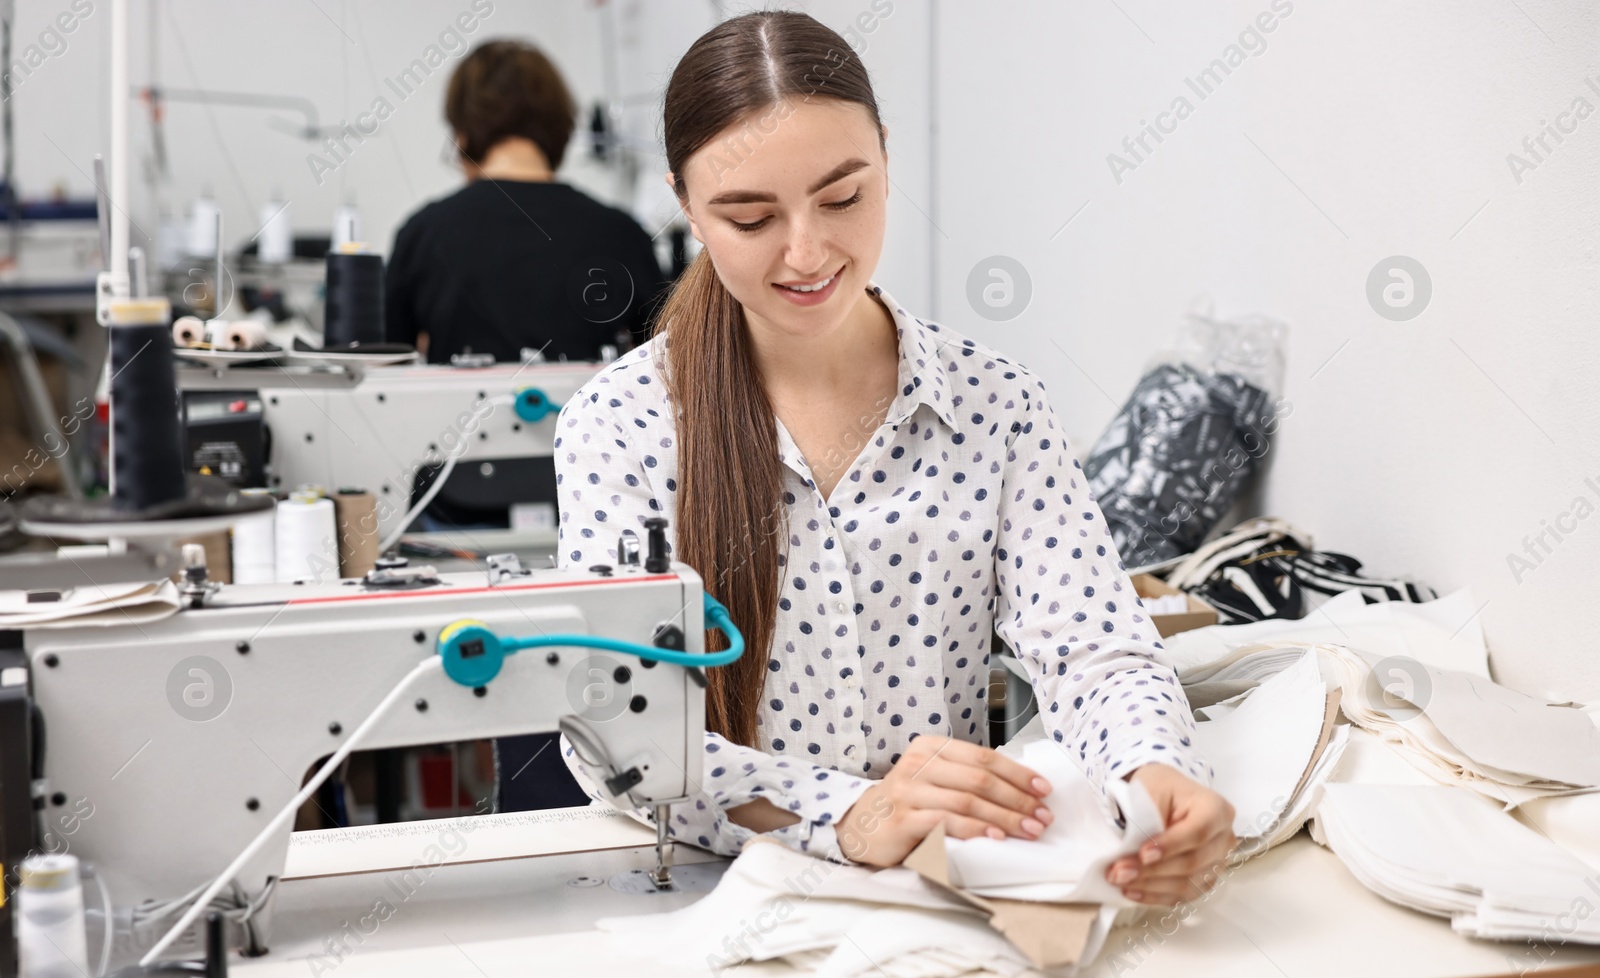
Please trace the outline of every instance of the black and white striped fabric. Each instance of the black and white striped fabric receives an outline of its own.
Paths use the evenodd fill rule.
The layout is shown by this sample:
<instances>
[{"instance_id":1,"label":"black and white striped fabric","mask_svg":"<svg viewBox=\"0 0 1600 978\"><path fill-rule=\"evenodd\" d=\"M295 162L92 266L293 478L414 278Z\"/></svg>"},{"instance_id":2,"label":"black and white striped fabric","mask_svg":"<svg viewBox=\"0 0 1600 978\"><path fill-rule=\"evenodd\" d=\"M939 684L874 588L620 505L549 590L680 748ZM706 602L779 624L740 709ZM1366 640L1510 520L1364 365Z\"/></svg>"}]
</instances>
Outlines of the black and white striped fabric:
<instances>
[{"instance_id":1,"label":"black and white striped fabric","mask_svg":"<svg viewBox=\"0 0 1600 978\"><path fill-rule=\"evenodd\" d=\"M1220 624L1235 624L1271 618L1299 619L1320 602L1306 592L1328 597L1353 590L1360 592L1367 604L1384 601L1425 602L1438 597L1432 589L1410 581L1367 578L1361 575L1362 562L1348 555L1312 549L1311 537L1279 518L1252 519L1202 547L1174 567L1166 583L1199 596L1218 610Z\"/></svg>"}]
</instances>

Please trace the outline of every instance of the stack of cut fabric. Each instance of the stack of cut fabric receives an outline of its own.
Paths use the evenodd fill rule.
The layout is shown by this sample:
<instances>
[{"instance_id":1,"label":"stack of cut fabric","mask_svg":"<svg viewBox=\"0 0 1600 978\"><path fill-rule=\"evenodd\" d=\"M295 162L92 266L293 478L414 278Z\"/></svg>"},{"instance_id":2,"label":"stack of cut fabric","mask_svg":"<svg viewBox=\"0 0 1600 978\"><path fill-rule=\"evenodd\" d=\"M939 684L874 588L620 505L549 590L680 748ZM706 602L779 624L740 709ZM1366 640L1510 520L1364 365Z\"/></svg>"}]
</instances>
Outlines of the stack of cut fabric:
<instances>
[{"instance_id":1,"label":"stack of cut fabric","mask_svg":"<svg viewBox=\"0 0 1600 978\"><path fill-rule=\"evenodd\" d=\"M1588 866L1482 798L1456 788L1442 786L1335 784L1328 785L1317 816L1316 831L1362 883L1390 901L1428 913L1450 918L1454 930L1479 938L1600 943L1600 915L1591 914L1600 897L1600 879Z\"/></svg>"},{"instance_id":2,"label":"stack of cut fabric","mask_svg":"<svg viewBox=\"0 0 1600 978\"><path fill-rule=\"evenodd\" d=\"M1349 726L1337 723L1339 693L1326 691L1315 652L1298 648L1255 688L1198 711L1197 747L1216 772L1212 787L1235 807L1234 831L1239 840L1236 863L1292 838L1309 818L1348 741Z\"/></svg>"},{"instance_id":3,"label":"stack of cut fabric","mask_svg":"<svg viewBox=\"0 0 1600 978\"><path fill-rule=\"evenodd\" d=\"M1325 655L1337 666L1345 696L1344 711L1350 720L1402 749L1403 755L1440 782L1464 785L1511 806L1542 796L1600 785L1600 729L1579 709L1533 697L1469 673L1423 665L1412 660L1384 659L1363 651L1334 646L1324 648Z\"/></svg>"},{"instance_id":4,"label":"stack of cut fabric","mask_svg":"<svg viewBox=\"0 0 1600 978\"><path fill-rule=\"evenodd\" d=\"M1482 640L1461 623L1446 631L1451 621L1467 622L1472 612L1470 597L1463 592L1435 602L1414 605L1386 604L1367 606L1337 598L1318 611L1327 621L1261 622L1238 626L1211 626L1169 638L1184 686L1196 702L1261 682L1300 660L1308 648L1318 652L1327 685L1341 689L1341 707L1347 719L1393 746L1405 759L1438 782L1469 787L1509 806L1600 784L1600 728L1578 709L1515 691L1489 680Z\"/></svg>"},{"instance_id":5,"label":"stack of cut fabric","mask_svg":"<svg viewBox=\"0 0 1600 978\"><path fill-rule=\"evenodd\" d=\"M1440 783L1464 785L1510 806L1539 797L1600 785L1600 728L1579 709L1524 694L1470 673L1425 665L1409 658L1386 657L1334 644L1308 647L1320 656L1323 669L1342 691L1340 705L1347 719L1397 748L1407 760ZM1254 681L1307 654L1307 646L1287 646L1240 650L1223 663L1189 673L1207 686Z\"/></svg>"}]
</instances>

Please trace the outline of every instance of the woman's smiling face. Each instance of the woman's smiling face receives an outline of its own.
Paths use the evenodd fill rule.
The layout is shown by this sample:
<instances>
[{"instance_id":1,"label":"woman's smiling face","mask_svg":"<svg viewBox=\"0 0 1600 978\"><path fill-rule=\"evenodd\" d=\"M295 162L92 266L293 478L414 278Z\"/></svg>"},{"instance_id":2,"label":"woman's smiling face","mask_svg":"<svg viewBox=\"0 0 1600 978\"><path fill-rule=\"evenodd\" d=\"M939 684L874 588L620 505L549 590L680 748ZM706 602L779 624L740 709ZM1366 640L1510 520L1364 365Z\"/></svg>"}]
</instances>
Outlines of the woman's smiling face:
<instances>
[{"instance_id":1,"label":"woman's smiling face","mask_svg":"<svg viewBox=\"0 0 1600 978\"><path fill-rule=\"evenodd\" d=\"M832 99L805 100L793 96L726 129L689 158L681 175L686 191L683 207L695 236L705 247L722 282L753 319L795 338L818 338L838 328L860 298L879 261L885 232L888 185L880 134L865 106Z\"/></svg>"}]
</instances>

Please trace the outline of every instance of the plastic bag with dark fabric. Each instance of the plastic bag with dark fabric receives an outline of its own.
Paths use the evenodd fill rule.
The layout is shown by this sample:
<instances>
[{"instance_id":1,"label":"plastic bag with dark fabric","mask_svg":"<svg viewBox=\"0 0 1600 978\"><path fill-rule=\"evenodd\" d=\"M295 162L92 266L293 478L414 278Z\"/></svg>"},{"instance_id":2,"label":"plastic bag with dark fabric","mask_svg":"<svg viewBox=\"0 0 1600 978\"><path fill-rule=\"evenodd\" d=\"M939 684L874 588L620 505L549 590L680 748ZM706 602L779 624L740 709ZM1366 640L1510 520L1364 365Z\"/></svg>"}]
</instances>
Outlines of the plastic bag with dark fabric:
<instances>
[{"instance_id":1,"label":"plastic bag with dark fabric","mask_svg":"<svg viewBox=\"0 0 1600 978\"><path fill-rule=\"evenodd\" d=\"M1144 566L1193 552L1236 501L1268 450L1277 412L1271 394L1236 374L1203 371L1186 363L1164 363L1147 372L1087 457L1085 470L1126 566Z\"/></svg>"}]
</instances>

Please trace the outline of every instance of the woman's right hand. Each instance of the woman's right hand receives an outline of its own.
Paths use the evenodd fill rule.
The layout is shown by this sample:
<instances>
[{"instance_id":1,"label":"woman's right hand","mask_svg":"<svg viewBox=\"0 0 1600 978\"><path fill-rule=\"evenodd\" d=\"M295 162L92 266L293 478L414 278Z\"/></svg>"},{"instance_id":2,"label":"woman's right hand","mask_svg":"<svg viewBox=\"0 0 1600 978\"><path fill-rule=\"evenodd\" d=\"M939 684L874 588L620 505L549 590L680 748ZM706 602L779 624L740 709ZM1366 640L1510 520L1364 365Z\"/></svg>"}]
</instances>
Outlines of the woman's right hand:
<instances>
[{"instance_id":1,"label":"woman's right hand","mask_svg":"<svg viewBox=\"0 0 1600 978\"><path fill-rule=\"evenodd\" d=\"M1040 803L1052 787L1033 771L987 747L940 736L922 735L911 741L905 753L883 779L863 793L840 820L835 829L843 855L855 862L884 867L897 865L940 823L949 837L964 839L985 836L999 840L1009 836L1036 840L1054 816Z\"/></svg>"}]
</instances>

